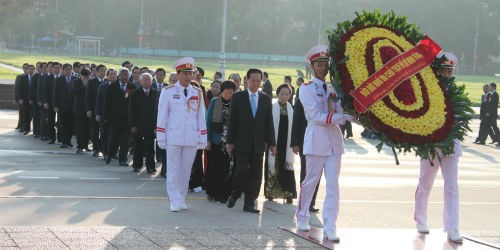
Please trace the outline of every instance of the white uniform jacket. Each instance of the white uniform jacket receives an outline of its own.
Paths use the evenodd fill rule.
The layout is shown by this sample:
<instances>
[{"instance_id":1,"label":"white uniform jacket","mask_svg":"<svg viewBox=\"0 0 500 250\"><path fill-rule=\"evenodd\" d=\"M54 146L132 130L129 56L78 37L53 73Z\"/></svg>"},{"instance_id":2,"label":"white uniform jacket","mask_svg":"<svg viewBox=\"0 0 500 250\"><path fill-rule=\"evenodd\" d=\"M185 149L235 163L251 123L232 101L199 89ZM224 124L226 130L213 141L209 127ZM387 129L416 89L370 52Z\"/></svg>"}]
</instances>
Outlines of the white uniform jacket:
<instances>
[{"instance_id":1,"label":"white uniform jacket","mask_svg":"<svg viewBox=\"0 0 500 250\"><path fill-rule=\"evenodd\" d=\"M327 99L332 95L337 95L333 88L332 84L327 83L326 93L323 87L324 82L314 77L311 82L303 84L299 89L300 93L299 98L303 105L305 114L308 124L305 132L303 149L304 155L326 156L339 155L344 153L343 137L340 129L338 125L344 124L345 120L340 100L335 101Z\"/></svg>"},{"instance_id":2,"label":"white uniform jacket","mask_svg":"<svg viewBox=\"0 0 500 250\"><path fill-rule=\"evenodd\" d=\"M184 88L178 81L176 84L164 87L161 93L159 101L158 110L157 125L156 129L158 146L164 150L166 145L179 146L198 146L203 149L207 143L207 134L205 116L205 106L201 89L189 85L187 88L187 98L184 94Z\"/></svg>"}]
</instances>

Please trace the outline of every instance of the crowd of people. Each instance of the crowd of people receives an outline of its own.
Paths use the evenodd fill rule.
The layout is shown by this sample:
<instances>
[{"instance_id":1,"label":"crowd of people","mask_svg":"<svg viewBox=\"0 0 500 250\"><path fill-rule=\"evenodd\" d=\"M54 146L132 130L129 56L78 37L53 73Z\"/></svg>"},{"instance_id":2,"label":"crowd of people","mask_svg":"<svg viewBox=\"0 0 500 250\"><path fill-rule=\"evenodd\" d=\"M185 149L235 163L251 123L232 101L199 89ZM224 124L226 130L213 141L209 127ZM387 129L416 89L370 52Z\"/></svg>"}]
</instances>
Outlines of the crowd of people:
<instances>
[{"instance_id":1,"label":"crowd of people","mask_svg":"<svg viewBox=\"0 0 500 250\"><path fill-rule=\"evenodd\" d=\"M264 179L264 195L267 200L282 199L289 205L298 197L296 215L298 230L308 231L310 212L318 212L315 202L320 180L324 172L326 193L323 206L324 237L332 241L339 241L336 231L336 223L339 210L339 177L345 137L352 137L351 123L358 123L357 117L344 112L336 90L326 79L331 59L326 45L319 45L312 48L306 56L313 76L311 81L305 82L303 78L297 78L297 92L287 75L274 92L267 73L257 68L249 68L242 80L238 73L231 73L226 81L217 71L207 91L203 85L204 69L195 66L195 60L189 56L175 61L174 72L166 80L167 72L162 68L152 70L146 67L138 67L126 60L119 69L107 69L105 65L94 65L75 63L44 62L23 65L24 74L19 75L15 84L15 98L19 105L19 121L17 129L27 135L32 131L34 137L52 144L59 143L61 148L72 148L73 136L76 135L76 154L91 150L94 157L101 157L107 165L116 158L120 166L130 166L127 156L133 154L132 169L138 173L145 166L147 173L156 174L156 162L161 162L160 175L166 178L166 187L172 213L188 209L185 201L188 191L199 192L205 190L208 200L223 203L232 208L244 193L243 211L260 214L256 202ZM458 159L461 154L461 143L456 139L454 153L429 160L421 160L419 184L416 193L415 218L419 233L427 233L427 201L438 167L442 170L445 181L445 228L451 241L461 242L462 238L458 232L458 192L457 179ZM436 74L441 77L452 77L456 61L451 60ZM300 193L296 188L294 160L297 154L300 158ZM276 102L271 101L274 94L278 97ZM489 88L494 90L495 84L490 84ZM490 129L484 125L485 133Z\"/></svg>"},{"instance_id":2,"label":"crowd of people","mask_svg":"<svg viewBox=\"0 0 500 250\"><path fill-rule=\"evenodd\" d=\"M61 148L75 148L75 153L91 152L93 157L100 158L108 165L115 159L119 166L129 167L138 172L144 167L145 171L152 174L156 173L156 162L161 163L160 175L167 178L168 155L166 147L159 145L157 122L161 93L179 83L178 78L185 70L176 70L170 74L163 68L152 70L146 67L138 67L126 60L119 69L108 68L104 65L87 64L79 63L39 62L33 65L27 63L23 65L23 74L18 75L15 81L15 99L19 106L18 131ZM196 192L206 191L207 199L223 203L232 195L233 179L241 176L236 167L235 154L229 153L227 149L229 117L233 94L248 91L247 75L242 77L237 73L232 73L224 80L220 72L215 72L209 88L205 90L203 80L207 81L204 70L199 67L189 68L187 80L190 86L201 93L199 105L205 110L203 120L206 124L208 141L205 148L196 150L195 159L190 163L188 190ZM301 181L305 176L305 158L302 152L303 138L307 122L305 118L302 106L293 86L291 76L285 76L283 84L278 87L275 93L266 72L261 72L261 78L252 85L259 89L261 82L265 83L265 92L260 92L269 97L269 114L272 118L261 133L273 134L277 147L276 156L263 147L257 150L262 153L265 160L265 177L260 173L254 176L253 185L260 187L261 178L265 180L265 192L267 200L282 199L290 204L297 196L293 162L295 154L301 154ZM250 141L253 136L247 133L250 129L244 129L245 141ZM296 82L298 87L304 83L304 79L299 77ZM270 102L274 93L278 98L277 103ZM313 200L310 211L318 212ZM129 157L133 157L130 164ZM258 195L259 189L254 192Z\"/></svg>"}]
</instances>

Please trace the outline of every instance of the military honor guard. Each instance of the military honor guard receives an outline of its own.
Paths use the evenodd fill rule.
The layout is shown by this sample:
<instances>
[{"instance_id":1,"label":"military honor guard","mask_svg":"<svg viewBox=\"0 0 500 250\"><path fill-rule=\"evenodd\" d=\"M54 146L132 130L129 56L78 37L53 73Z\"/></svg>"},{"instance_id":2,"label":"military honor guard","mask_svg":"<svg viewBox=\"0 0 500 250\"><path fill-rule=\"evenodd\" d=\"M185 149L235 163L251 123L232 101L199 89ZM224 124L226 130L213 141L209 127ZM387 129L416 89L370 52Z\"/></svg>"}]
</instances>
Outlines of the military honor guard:
<instances>
[{"instance_id":1,"label":"military honor guard","mask_svg":"<svg viewBox=\"0 0 500 250\"><path fill-rule=\"evenodd\" d=\"M439 155L431 159L420 159L420 174L419 181L415 195L415 207L414 218L417 224L417 231L425 234L430 232L427 226L427 210L428 200L438 169L440 169L444 180L444 229L447 233L449 240L455 242L459 243L463 240L458 231L459 217L459 193L457 180L458 176L458 164L459 158L462 154L462 148L461 143L458 139L454 139L454 153L447 155L443 155L439 149L435 149ZM437 72L438 76L445 79L454 77L454 69L457 63L457 57L448 52L443 52L436 57L439 58L445 56L446 60L442 63L440 68Z\"/></svg>"},{"instance_id":2,"label":"military honor guard","mask_svg":"<svg viewBox=\"0 0 500 250\"><path fill-rule=\"evenodd\" d=\"M188 191L191 168L198 148L199 149L205 149L207 142L207 134L205 118L205 106L203 98L202 90L189 84L193 79L196 70L194 58L186 57L176 61L174 67L177 72L177 76L178 80L175 84L165 87L161 92L159 100L157 122L156 129L158 146L162 149L166 149L167 153L167 171L166 186L172 212L177 212L188 208L185 202L185 197Z\"/></svg>"},{"instance_id":3,"label":"military honor guard","mask_svg":"<svg viewBox=\"0 0 500 250\"><path fill-rule=\"evenodd\" d=\"M303 105L305 116L307 120L307 126L304 137L303 152L306 157L306 177L302 183L296 215L298 230L309 231L309 213L310 203L323 171L326 179L326 194L323 207L323 233L325 238L335 242L339 242L336 232L336 223L339 210L339 186L338 181L341 164L341 157L344 152L343 138L339 126L346 121L358 122L355 117L344 113L340 101L332 84L326 82L330 59L327 45L318 45L310 49L306 56L306 60L311 64L311 69L314 74L312 81L304 84L300 87L300 100Z\"/></svg>"}]
</instances>

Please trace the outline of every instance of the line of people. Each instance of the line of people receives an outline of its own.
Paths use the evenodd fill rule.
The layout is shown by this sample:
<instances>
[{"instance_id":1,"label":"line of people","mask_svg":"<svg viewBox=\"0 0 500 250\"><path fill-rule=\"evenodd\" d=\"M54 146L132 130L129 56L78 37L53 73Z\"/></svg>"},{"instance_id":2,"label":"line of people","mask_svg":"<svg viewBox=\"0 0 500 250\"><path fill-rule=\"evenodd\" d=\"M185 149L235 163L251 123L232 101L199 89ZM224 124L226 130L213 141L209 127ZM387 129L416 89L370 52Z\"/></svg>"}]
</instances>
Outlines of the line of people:
<instances>
[{"instance_id":1,"label":"line of people","mask_svg":"<svg viewBox=\"0 0 500 250\"><path fill-rule=\"evenodd\" d=\"M132 155L132 169L139 172L144 165L148 173L156 173L156 162L161 162L160 176L167 177L167 150L161 147L161 139L157 139L156 126L161 93L178 83L178 74L185 71L177 70L170 74L166 82L167 71L161 67L153 71L146 67L140 68L125 60L120 69L107 69L105 65L82 64L78 63L40 62L35 65L23 64L24 73L19 75L15 83L15 99L19 105L19 120L17 129L27 135L32 131L33 137L52 144L58 144L60 148L73 148L76 141L76 153L91 152L94 157L101 157L107 165L116 159L119 166L129 166L128 155ZM233 93L248 91L247 79L248 75L244 76L243 87L241 76L237 73L230 74L227 80L222 80L218 71L207 92L201 84L205 73L201 67L195 67L188 77L189 85L201 90L200 102L206 111L207 143L206 148L197 150L189 172L189 184L187 189L198 193L205 189L209 200L225 203L232 193L233 177L236 172L236 161L226 148L228 119ZM291 77L286 76L283 83L277 90L278 101L271 105L274 119L264 130L272 128L276 131L274 140L277 144L277 156L262 150L265 161L265 193L268 200L282 198L291 204L297 196L293 167L294 154L301 154L301 181L305 176L305 158L302 152L303 137L307 123L298 95L294 98L294 89L291 83ZM263 173L257 173L253 186L257 195ZM266 76L267 89L273 92L271 83ZM300 86L305 80L299 77L296 82ZM313 201L310 211L317 212ZM263 77L268 74L261 71Z\"/></svg>"}]
</instances>

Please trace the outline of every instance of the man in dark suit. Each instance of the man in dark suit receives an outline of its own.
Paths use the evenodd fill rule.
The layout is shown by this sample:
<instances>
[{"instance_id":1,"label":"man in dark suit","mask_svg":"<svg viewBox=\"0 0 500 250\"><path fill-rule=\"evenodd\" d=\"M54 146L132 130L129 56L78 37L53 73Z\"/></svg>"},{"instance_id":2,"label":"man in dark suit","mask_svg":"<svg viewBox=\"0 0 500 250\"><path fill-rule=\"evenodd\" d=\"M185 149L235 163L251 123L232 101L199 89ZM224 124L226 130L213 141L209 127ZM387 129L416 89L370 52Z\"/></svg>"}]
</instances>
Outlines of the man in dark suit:
<instances>
[{"instance_id":1,"label":"man in dark suit","mask_svg":"<svg viewBox=\"0 0 500 250\"><path fill-rule=\"evenodd\" d=\"M485 141L481 141L482 139L486 140L487 136L489 135L492 140L491 144L495 143L497 142L492 128L490 127L486 127L488 122L486 118L486 110L489 103L488 103L490 99L490 89L489 84L485 84L483 87L483 91L484 93L481 98L480 113L479 112L480 125L479 129L478 136L474 142L476 144L485 145Z\"/></svg>"},{"instance_id":2,"label":"man in dark suit","mask_svg":"<svg viewBox=\"0 0 500 250\"><path fill-rule=\"evenodd\" d=\"M292 147L294 153L299 154L301 162L300 178L300 182L304 181L306 174L306 158L303 152L303 148L305 131L307 127L307 120L305 116L304 109L300 99L297 98L295 101L292 126L290 147ZM309 207L309 211L317 213L320 209L314 208L318 189L319 187L319 180L315 190Z\"/></svg>"},{"instance_id":3,"label":"man in dark suit","mask_svg":"<svg viewBox=\"0 0 500 250\"><path fill-rule=\"evenodd\" d=\"M49 140L48 144L55 144L56 137L55 124L55 118L56 116L54 108L54 88L56 79L60 77L61 69L62 65L57 62L53 62L52 64L48 63L48 71L49 73L47 77L46 76L42 86L43 90L43 97L42 99L45 111L46 111L46 122L47 136Z\"/></svg>"},{"instance_id":4,"label":"man in dark suit","mask_svg":"<svg viewBox=\"0 0 500 250\"><path fill-rule=\"evenodd\" d=\"M36 98L38 102L39 111L40 115L39 123L40 129L40 140L44 141L48 139L47 135L46 122L46 112L43 103L43 85L46 77L48 76L47 71L47 64L46 62L42 62L40 66L40 75L38 79L37 87L36 92Z\"/></svg>"},{"instance_id":5,"label":"man in dark suit","mask_svg":"<svg viewBox=\"0 0 500 250\"><path fill-rule=\"evenodd\" d=\"M291 89L291 93L288 101L292 106L294 105L294 101L295 89L292 84L292 80L291 76L285 76L284 79L284 83L288 84L289 85Z\"/></svg>"},{"instance_id":6,"label":"man in dark suit","mask_svg":"<svg viewBox=\"0 0 500 250\"><path fill-rule=\"evenodd\" d=\"M61 139L62 145L59 147L62 148L73 147L71 141L73 133L74 121L74 117L72 113L73 108L72 87L72 64L65 63L62 68L63 75L61 77L57 78L54 87L54 111L59 114L58 118L59 128L61 131Z\"/></svg>"},{"instance_id":7,"label":"man in dark suit","mask_svg":"<svg viewBox=\"0 0 500 250\"><path fill-rule=\"evenodd\" d=\"M497 125L498 114L499 96L497 92L496 91L496 83L492 82L489 85L490 90L490 94L489 101L486 107L486 119L488 120L487 125L487 131L492 128L494 135L493 140L495 140L498 142L497 146L500 146L500 133L499 129Z\"/></svg>"},{"instance_id":8,"label":"man in dark suit","mask_svg":"<svg viewBox=\"0 0 500 250\"><path fill-rule=\"evenodd\" d=\"M31 129L32 111L32 106L30 100L30 90L32 85L34 81L33 76L35 68L33 64L28 66L27 74L23 75L20 79L21 82L20 87L20 96L19 103L22 103L23 109L23 127L24 135L28 135Z\"/></svg>"},{"instance_id":9,"label":"man in dark suit","mask_svg":"<svg viewBox=\"0 0 500 250\"><path fill-rule=\"evenodd\" d=\"M24 119L23 111L24 107L23 106L24 100L22 100L21 93L21 77L22 77L27 74L28 67L29 65L28 63L24 63L22 67L23 71L23 73L16 76L14 88L14 99L18 105L18 123L15 129L19 129L19 132L24 132L24 128L23 117Z\"/></svg>"},{"instance_id":10,"label":"man in dark suit","mask_svg":"<svg viewBox=\"0 0 500 250\"><path fill-rule=\"evenodd\" d=\"M41 133L40 128L40 110L38 98L37 93L39 78L41 74L41 62L37 62L35 67L36 71L33 75L32 77L31 84L29 90L29 101L32 108L31 110L33 122L33 132L34 138L39 138Z\"/></svg>"},{"instance_id":11,"label":"man in dark suit","mask_svg":"<svg viewBox=\"0 0 500 250\"><path fill-rule=\"evenodd\" d=\"M105 65L101 64L96 67L96 77L89 81L86 88L85 97L85 106L86 114L90 121L91 133L91 137L93 148L93 156L98 156L100 148L99 137L99 122L96 121L95 111L96 105L98 87L104 82L106 73L106 69Z\"/></svg>"},{"instance_id":12,"label":"man in dark suit","mask_svg":"<svg viewBox=\"0 0 500 250\"><path fill-rule=\"evenodd\" d=\"M117 74L116 70L111 68L107 70L105 79L103 83L98 87L96 100L95 111L96 121L100 123L99 127L100 129L100 151L104 157L108 149L109 137L109 124L102 119L102 116L104 112L104 103L107 91L109 85L117 80Z\"/></svg>"},{"instance_id":13,"label":"man in dark suit","mask_svg":"<svg viewBox=\"0 0 500 250\"><path fill-rule=\"evenodd\" d=\"M143 73L140 77L140 83L142 87L131 92L129 100L128 114L129 124L135 146L135 151L133 157L133 170L137 172L142 168L144 156L146 159L146 168L148 173L156 173L154 154L156 121L157 117L157 99L158 91L152 88L152 75L148 73Z\"/></svg>"},{"instance_id":14,"label":"man in dark suit","mask_svg":"<svg viewBox=\"0 0 500 250\"><path fill-rule=\"evenodd\" d=\"M263 72L263 79L264 83L262 89L262 91L268 95L268 96L272 98L273 96L273 88L271 83L269 79L268 78L268 74L267 72Z\"/></svg>"},{"instance_id":15,"label":"man in dark suit","mask_svg":"<svg viewBox=\"0 0 500 250\"><path fill-rule=\"evenodd\" d=\"M248 85L247 91L236 92L233 96L230 111L227 140L227 148L228 152L233 153L236 161L236 169L234 170L233 183L231 194L226 204L230 208L234 206L237 199L245 192L244 211L255 213L259 213L261 211L256 209L255 201L259 195L262 180L263 160L263 155L268 145L272 154L276 155L276 147L275 134L272 115L272 104L271 97L258 90L262 81L262 71L259 69L249 69L246 74Z\"/></svg>"},{"instance_id":16,"label":"man in dark suit","mask_svg":"<svg viewBox=\"0 0 500 250\"><path fill-rule=\"evenodd\" d=\"M84 150L89 151L88 145L90 130L90 120L88 119L85 107L85 93L88 86L89 81L91 72L88 68L83 68L79 74L80 78L75 78L72 82L73 109L72 110L74 117L76 134L77 138L77 149L76 153L80 153Z\"/></svg>"},{"instance_id":17,"label":"man in dark suit","mask_svg":"<svg viewBox=\"0 0 500 250\"><path fill-rule=\"evenodd\" d=\"M130 74L127 68L121 68L118 72L118 81L111 84L108 88L104 104L104 110L103 117L104 121L109 123L110 138L109 142L108 151L106 154L105 161L107 165L111 161L111 157L117 150L118 146L120 147L119 152L119 166L128 166L127 159L127 154L129 146L129 142L130 130L128 126L128 109L130 93L137 88L136 86L128 81Z\"/></svg>"}]
</instances>

